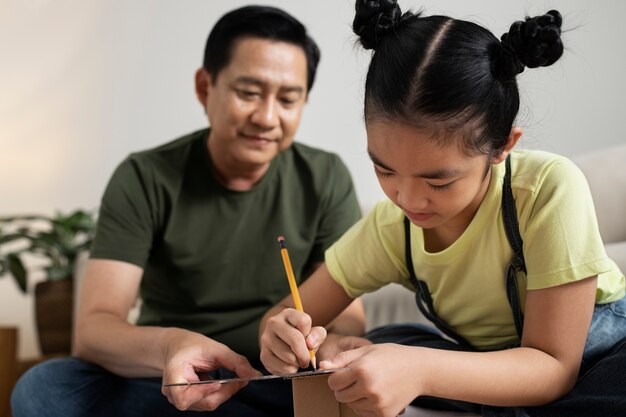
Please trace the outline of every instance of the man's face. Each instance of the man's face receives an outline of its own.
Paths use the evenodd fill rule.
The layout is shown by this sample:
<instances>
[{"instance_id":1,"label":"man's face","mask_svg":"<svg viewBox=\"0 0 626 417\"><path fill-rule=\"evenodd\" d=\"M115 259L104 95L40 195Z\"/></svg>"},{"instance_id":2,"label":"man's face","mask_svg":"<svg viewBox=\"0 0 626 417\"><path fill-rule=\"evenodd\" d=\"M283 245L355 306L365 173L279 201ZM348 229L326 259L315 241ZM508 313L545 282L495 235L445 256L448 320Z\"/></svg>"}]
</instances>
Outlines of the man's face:
<instances>
[{"instance_id":1,"label":"man's face","mask_svg":"<svg viewBox=\"0 0 626 417\"><path fill-rule=\"evenodd\" d=\"M198 97L205 107L211 128L209 143L213 159L227 164L231 168L253 169L265 167L278 153L289 147L292 143L301 118L302 111L307 98L307 63L304 51L298 46L283 42L245 36L234 43L229 64L218 73L216 78L202 69L196 76L197 90Z\"/></svg>"}]
</instances>

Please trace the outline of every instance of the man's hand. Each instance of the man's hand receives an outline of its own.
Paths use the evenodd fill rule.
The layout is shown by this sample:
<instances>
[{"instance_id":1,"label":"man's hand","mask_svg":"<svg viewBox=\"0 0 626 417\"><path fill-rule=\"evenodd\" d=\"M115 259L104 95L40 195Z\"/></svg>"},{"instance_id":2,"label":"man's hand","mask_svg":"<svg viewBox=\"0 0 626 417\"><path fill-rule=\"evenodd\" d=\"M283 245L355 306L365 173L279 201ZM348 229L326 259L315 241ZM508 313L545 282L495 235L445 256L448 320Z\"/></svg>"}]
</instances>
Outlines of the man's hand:
<instances>
[{"instance_id":1,"label":"man's hand","mask_svg":"<svg viewBox=\"0 0 626 417\"><path fill-rule=\"evenodd\" d=\"M199 372L213 371L222 368L230 369L239 377L250 377L261 376L260 372L253 368L245 357L234 352L224 345L202 335L181 330L181 333L175 332L176 336L171 338L172 342L166 344L166 362L163 372L163 384L200 381ZM175 407L180 410L212 411L246 385L243 381L239 383L219 384L207 384L167 387L162 387L162 392Z\"/></svg>"}]
</instances>

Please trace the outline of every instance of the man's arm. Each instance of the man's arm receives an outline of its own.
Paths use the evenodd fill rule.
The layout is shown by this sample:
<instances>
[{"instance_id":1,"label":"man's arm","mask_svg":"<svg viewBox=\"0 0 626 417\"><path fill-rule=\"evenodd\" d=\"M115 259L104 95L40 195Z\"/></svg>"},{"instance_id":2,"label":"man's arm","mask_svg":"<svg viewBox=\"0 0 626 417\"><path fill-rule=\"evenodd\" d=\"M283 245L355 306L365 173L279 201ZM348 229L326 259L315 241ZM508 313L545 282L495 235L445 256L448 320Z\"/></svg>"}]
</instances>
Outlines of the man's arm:
<instances>
[{"instance_id":1,"label":"man's arm","mask_svg":"<svg viewBox=\"0 0 626 417\"><path fill-rule=\"evenodd\" d=\"M258 376L259 372L252 368L246 358L232 351L226 346L200 334L183 329L142 326L135 326L127 322L126 317L137 296L143 269L129 263L111 260L89 260L85 272L76 324L74 345L75 355L85 360L93 362L118 375L126 377L163 377L165 383L188 382L200 380L196 371L209 371L221 368L231 369L240 377ZM241 388L243 384L229 384L214 387L209 384L187 389L163 388L163 392L178 409L212 410Z\"/></svg>"},{"instance_id":2,"label":"man's arm","mask_svg":"<svg viewBox=\"0 0 626 417\"><path fill-rule=\"evenodd\" d=\"M74 353L80 358L96 363L114 373L125 377L136 377L161 376L165 355L164 346L168 344L167 339L178 330L153 327L137 327L127 322L126 317L136 299L143 269L129 263L111 260L88 260L80 296L79 308L77 314L74 344Z\"/></svg>"}]
</instances>

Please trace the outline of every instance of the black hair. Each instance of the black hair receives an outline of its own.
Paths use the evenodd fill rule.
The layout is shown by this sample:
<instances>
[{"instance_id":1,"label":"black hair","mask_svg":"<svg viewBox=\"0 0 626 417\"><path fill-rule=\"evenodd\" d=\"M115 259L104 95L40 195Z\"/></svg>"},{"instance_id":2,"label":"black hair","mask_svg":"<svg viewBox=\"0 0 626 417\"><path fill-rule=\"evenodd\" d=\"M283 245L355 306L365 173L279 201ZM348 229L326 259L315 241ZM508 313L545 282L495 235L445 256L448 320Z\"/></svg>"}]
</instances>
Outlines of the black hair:
<instances>
[{"instance_id":1,"label":"black hair","mask_svg":"<svg viewBox=\"0 0 626 417\"><path fill-rule=\"evenodd\" d=\"M357 0L353 28L364 48L374 50L366 78L364 115L366 122L377 120L398 120L420 128L432 129L434 140L449 141L451 135L441 134L447 132L462 132L464 149L473 154L498 154L503 151L519 108L520 100L516 77L526 67L550 66L562 56L563 46L560 35L562 19L558 11L552 10L544 15L515 22L499 41L489 30L474 23L443 16L422 17L422 13L402 12L395 0Z\"/></svg>"},{"instance_id":2,"label":"black hair","mask_svg":"<svg viewBox=\"0 0 626 417\"><path fill-rule=\"evenodd\" d=\"M204 69L216 80L220 71L229 64L234 43L239 39L247 36L290 43L301 47L306 55L307 63L307 89L310 91L314 82L316 71L320 58L320 50L312 38L307 33L305 26L295 18L286 12L276 7L252 5L236 9L223 15L215 25L208 37L205 49L203 64Z\"/></svg>"}]
</instances>

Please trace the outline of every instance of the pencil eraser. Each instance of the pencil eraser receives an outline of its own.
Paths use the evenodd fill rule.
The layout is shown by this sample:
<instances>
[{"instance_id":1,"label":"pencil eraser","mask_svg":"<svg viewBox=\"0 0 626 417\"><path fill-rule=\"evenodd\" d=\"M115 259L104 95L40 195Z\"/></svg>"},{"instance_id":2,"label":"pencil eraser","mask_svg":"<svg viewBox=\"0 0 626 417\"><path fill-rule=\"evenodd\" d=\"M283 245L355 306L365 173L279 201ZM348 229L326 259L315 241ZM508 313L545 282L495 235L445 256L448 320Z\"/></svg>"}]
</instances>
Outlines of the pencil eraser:
<instances>
[{"instance_id":1,"label":"pencil eraser","mask_svg":"<svg viewBox=\"0 0 626 417\"><path fill-rule=\"evenodd\" d=\"M282 236L279 236L277 240L280 242L284 241L286 239Z\"/></svg>"}]
</instances>

